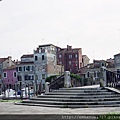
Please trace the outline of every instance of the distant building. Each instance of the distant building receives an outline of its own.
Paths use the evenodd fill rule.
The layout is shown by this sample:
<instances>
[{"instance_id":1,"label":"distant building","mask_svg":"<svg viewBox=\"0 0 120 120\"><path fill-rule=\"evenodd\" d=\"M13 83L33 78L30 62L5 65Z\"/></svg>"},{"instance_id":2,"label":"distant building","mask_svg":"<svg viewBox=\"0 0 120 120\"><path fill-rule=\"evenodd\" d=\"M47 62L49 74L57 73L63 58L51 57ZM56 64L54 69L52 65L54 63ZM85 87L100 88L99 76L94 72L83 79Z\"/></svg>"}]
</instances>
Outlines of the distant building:
<instances>
[{"instance_id":1,"label":"distant building","mask_svg":"<svg viewBox=\"0 0 120 120\"><path fill-rule=\"evenodd\" d=\"M72 48L72 46L67 45L67 48L63 48L59 49L59 51L57 53L57 60L58 64L63 65L65 70L66 71L70 71L72 73L77 73L79 69L83 66L82 63L82 48Z\"/></svg>"},{"instance_id":2,"label":"distant building","mask_svg":"<svg viewBox=\"0 0 120 120\"><path fill-rule=\"evenodd\" d=\"M17 62L16 66L17 72L18 83L17 84L19 85L19 89L21 85L22 88L29 86L27 85L31 85L32 86L35 79L34 64L34 55L32 54L27 54L22 56L21 57L21 61Z\"/></svg>"},{"instance_id":3,"label":"distant building","mask_svg":"<svg viewBox=\"0 0 120 120\"><path fill-rule=\"evenodd\" d=\"M3 83L3 75L2 77L3 73L3 69L5 69L15 64L13 60L12 62L12 58L13 57L9 56L6 58L0 58L0 94L1 94L3 86L2 87Z\"/></svg>"},{"instance_id":4,"label":"distant building","mask_svg":"<svg viewBox=\"0 0 120 120\"><path fill-rule=\"evenodd\" d=\"M115 55L114 56L114 60L115 66L115 70L120 73L120 53Z\"/></svg>"},{"instance_id":5,"label":"distant building","mask_svg":"<svg viewBox=\"0 0 120 120\"><path fill-rule=\"evenodd\" d=\"M16 66L14 65L11 66L5 69L3 69L3 85L6 89L10 88L8 89L15 89L15 84L17 84L17 75Z\"/></svg>"},{"instance_id":6,"label":"distant building","mask_svg":"<svg viewBox=\"0 0 120 120\"><path fill-rule=\"evenodd\" d=\"M100 72L100 68L103 66L107 68L106 69L111 71L115 71L115 66L113 61L111 60L112 61L108 60L104 61L106 60L93 60L93 63L88 64L85 66L80 68L79 73L82 77L87 78L91 78L95 80L95 79L99 79Z\"/></svg>"},{"instance_id":7,"label":"distant building","mask_svg":"<svg viewBox=\"0 0 120 120\"><path fill-rule=\"evenodd\" d=\"M82 60L83 66L87 66L85 65L89 64L90 59L89 59L87 55L82 55Z\"/></svg>"},{"instance_id":8,"label":"distant building","mask_svg":"<svg viewBox=\"0 0 120 120\"><path fill-rule=\"evenodd\" d=\"M34 51L34 58L35 72L36 76L37 74L38 84L39 84L43 85L41 87L41 89L44 89L45 81L46 78L53 75L61 75L64 71L64 67L62 65L58 65L57 63L57 59L56 54L58 50L59 52L59 47L54 46L56 45L50 44L47 44L43 45L39 45L37 49L35 50Z\"/></svg>"}]
</instances>

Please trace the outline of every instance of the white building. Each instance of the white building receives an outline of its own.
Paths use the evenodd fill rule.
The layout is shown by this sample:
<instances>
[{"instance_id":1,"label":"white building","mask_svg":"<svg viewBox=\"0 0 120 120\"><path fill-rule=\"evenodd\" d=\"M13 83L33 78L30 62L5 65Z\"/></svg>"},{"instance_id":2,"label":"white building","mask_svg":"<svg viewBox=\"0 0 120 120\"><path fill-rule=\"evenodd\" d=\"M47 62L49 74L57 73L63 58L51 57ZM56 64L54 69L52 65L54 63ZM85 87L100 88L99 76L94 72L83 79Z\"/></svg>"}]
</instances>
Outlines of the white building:
<instances>
[{"instance_id":1,"label":"white building","mask_svg":"<svg viewBox=\"0 0 120 120\"><path fill-rule=\"evenodd\" d=\"M21 84L23 89L24 87L28 86L28 84L32 86L33 83L35 79L34 68L34 55L32 54L27 54L29 55L24 55L21 57L21 61L16 63L18 64L16 65L17 67L16 66L17 72L18 82L19 88Z\"/></svg>"},{"instance_id":2,"label":"white building","mask_svg":"<svg viewBox=\"0 0 120 120\"><path fill-rule=\"evenodd\" d=\"M42 87L41 85L42 89L44 89L45 79L50 76L53 75L60 75L64 70L63 66L59 65L57 65L57 59L56 57L57 47L52 44L48 44L44 45L39 45L37 49L35 50L34 51L34 58L35 72L37 76L38 80L38 84L41 83Z\"/></svg>"}]
</instances>

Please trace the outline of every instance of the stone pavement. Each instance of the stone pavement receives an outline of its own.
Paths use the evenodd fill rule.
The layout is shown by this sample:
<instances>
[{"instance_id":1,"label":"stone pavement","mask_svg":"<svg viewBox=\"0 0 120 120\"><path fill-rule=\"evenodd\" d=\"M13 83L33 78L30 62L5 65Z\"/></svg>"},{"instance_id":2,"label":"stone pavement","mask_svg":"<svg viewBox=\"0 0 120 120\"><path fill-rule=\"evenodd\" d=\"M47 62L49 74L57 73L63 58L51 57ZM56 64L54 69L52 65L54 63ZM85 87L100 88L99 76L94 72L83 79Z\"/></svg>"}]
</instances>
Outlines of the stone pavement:
<instances>
[{"instance_id":1,"label":"stone pavement","mask_svg":"<svg viewBox=\"0 0 120 120\"><path fill-rule=\"evenodd\" d=\"M109 107L93 108L77 108L73 109L69 108L59 108L47 107L31 106L18 105L14 105L14 103L12 102L0 102L0 114L111 114L109 113L114 114L120 114L120 107Z\"/></svg>"}]
</instances>

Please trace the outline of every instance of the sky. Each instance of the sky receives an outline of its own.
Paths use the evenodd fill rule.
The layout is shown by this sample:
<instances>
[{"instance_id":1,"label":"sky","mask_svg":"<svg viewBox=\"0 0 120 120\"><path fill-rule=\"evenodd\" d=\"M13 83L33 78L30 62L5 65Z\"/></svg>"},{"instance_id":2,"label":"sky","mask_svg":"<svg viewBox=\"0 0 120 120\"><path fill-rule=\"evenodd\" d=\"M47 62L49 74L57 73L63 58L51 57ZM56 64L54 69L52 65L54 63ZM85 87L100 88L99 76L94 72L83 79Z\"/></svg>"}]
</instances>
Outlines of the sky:
<instances>
[{"instance_id":1,"label":"sky","mask_svg":"<svg viewBox=\"0 0 120 120\"><path fill-rule=\"evenodd\" d=\"M89 56L91 63L95 59L97 60L113 58L115 54L120 53L120 0L2 0L0 3L0 57L12 56L12 59L18 60L24 54L32 54L34 49L38 48L38 45L49 44L53 44L62 48L66 48L68 44L75 48L82 48L82 54Z\"/></svg>"}]
</instances>

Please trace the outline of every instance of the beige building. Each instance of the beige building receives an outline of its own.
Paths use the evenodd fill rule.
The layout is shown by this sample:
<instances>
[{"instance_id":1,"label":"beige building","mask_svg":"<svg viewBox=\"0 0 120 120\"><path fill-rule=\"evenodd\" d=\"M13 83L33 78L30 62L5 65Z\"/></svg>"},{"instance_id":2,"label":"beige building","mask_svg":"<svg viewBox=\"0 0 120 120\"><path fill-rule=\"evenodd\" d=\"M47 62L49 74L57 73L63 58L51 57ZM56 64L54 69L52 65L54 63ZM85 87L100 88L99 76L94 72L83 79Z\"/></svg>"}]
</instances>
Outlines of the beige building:
<instances>
[{"instance_id":1,"label":"beige building","mask_svg":"<svg viewBox=\"0 0 120 120\"><path fill-rule=\"evenodd\" d=\"M85 65L89 64L90 59L89 59L87 55L82 55L82 58L83 66L87 66Z\"/></svg>"}]
</instances>

